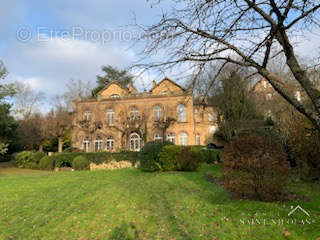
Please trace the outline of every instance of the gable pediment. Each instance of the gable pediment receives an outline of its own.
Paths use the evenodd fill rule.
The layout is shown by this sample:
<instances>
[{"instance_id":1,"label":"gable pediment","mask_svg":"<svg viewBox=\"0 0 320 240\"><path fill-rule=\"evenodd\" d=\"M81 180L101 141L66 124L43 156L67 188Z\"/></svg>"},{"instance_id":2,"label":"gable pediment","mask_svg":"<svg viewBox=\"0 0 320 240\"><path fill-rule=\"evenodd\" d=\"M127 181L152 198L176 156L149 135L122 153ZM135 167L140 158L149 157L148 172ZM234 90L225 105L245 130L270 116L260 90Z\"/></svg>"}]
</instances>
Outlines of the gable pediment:
<instances>
[{"instance_id":1,"label":"gable pediment","mask_svg":"<svg viewBox=\"0 0 320 240\"><path fill-rule=\"evenodd\" d=\"M122 97L128 94L128 90L124 88L117 83L115 82L111 82L111 83L106 86L106 87L99 91L99 93L97 94L99 98L111 98L117 96Z\"/></svg>"},{"instance_id":2,"label":"gable pediment","mask_svg":"<svg viewBox=\"0 0 320 240\"><path fill-rule=\"evenodd\" d=\"M150 90L150 92L154 95L158 95L175 94L179 95L185 93L185 89L180 86L171 80L167 78L164 79Z\"/></svg>"}]
</instances>

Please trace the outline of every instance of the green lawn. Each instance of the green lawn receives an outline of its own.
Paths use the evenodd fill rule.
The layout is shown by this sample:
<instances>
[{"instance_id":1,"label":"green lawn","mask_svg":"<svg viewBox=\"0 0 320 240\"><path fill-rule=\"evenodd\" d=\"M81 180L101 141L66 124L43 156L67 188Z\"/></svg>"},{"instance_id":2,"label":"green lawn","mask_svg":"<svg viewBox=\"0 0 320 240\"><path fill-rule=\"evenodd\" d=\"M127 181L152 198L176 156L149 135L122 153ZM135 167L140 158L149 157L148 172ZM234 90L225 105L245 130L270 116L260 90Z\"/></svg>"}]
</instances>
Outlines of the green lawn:
<instances>
[{"instance_id":1,"label":"green lawn","mask_svg":"<svg viewBox=\"0 0 320 240\"><path fill-rule=\"evenodd\" d=\"M197 172L144 173L136 169L127 169L110 171L82 172L48 172L16 169L10 168L0 168L0 187L1 191L0 200L0 240L13 239L34 240L39 239L52 240L65 239L122 239L220 239L244 239L248 240L261 239L292 239L315 240L320 239L320 185L296 183L290 186L291 190L297 193L303 194L311 200L307 202L265 203L252 201L231 199L224 189L220 185L208 181L204 176L204 172L209 172L213 175L220 176L219 166L205 166ZM291 205L295 206L299 203L311 216L306 216L301 213L296 213L288 217ZM279 218L285 220L297 218L298 224L281 224L275 223ZM255 224L250 224L246 221L255 219ZM307 220L311 222L302 224L300 220ZM262 223L265 218L266 224Z\"/></svg>"}]
</instances>

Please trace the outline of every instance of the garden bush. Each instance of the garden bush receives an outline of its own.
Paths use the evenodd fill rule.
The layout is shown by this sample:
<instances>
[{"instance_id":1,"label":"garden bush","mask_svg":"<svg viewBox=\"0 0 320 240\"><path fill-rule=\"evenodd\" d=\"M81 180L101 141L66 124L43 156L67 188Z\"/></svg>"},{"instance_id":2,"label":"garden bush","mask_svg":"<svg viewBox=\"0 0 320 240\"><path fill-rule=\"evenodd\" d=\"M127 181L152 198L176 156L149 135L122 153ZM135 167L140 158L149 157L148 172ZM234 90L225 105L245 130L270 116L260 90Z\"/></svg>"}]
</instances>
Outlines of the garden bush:
<instances>
[{"instance_id":1,"label":"garden bush","mask_svg":"<svg viewBox=\"0 0 320 240\"><path fill-rule=\"evenodd\" d=\"M172 143L171 142L153 141L145 144L140 153L140 168L144 171L152 171L150 172L161 170L161 165L159 161L159 154L162 150L164 146L168 145L172 145Z\"/></svg>"},{"instance_id":2,"label":"garden bush","mask_svg":"<svg viewBox=\"0 0 320 240\"><path fill-rule=\"evenodd\" d=\"M285 186L287 181L290 168L286 154L281 144L269 138L258 136L248 136L233 140L225 149L222 158L223 183L225 187L232 195L244 198L271 201L281 198Z\"/></svg>"},{"instance_id":3,"label":"garden bush","mask_svg":"<svg viewBox=\"0 0 320 240\"><path fill-rule=\"evenodd\" d=\"M200 152L201 158L203 162L210 164L217 162L220 162L220 156L221 152L220 150L212 149L201 149Z\"/></svg>"},{"instance_id":4,"label":"garden bush","mask_svg":"<svg viewBox=\"0 0 320 240\"><path fill-rule=\"evenodd\" d=\"M33 159L36 164L39 164L41 159L46 156L46 153L42 152L36 152L34 153L33 154Z\"/></svg>"},{"instance_id":5,"label":"garden bush","mask_svg":"<svg viewBox=\"0 0 320 240\"><path fill-rule=\"evenodd\" d=\"M183 147L181 152L179 155L179 169L177 170L186 171L196 171L199 167L202 161L201 155L200 153L200 149L192 147Z\"/></svg>"},{"instance_id":6,"label":"garden bush","mask_svg":"<svg viewBox=\"0 0 320 240\"><path fill-rule=\"evenodd\" d=\"M112 161L112 160L121 161L128 161L132 163L134 166L139 160L139 152L123 151L121 152L114 153L104 152L93 152L89 153L81 152L63 153L55 154L50 157L54 160L55 164L55 167L60 167L64 165L68 165L72 166L73 159L78 156L82 156L86 158L91 164L91 162L95 164L100 164Z\"/></svg>"},{"instance_id":7,"label":"garden bush","mask_svg":"<svg viewBox=\"0 0 320 240\"><path fill-rule=\"evenodd\" d=\"M16 165L20 168L24 168L37 169L39 168L38 163L39 165L40 159L46 154L39 152L35 152L37 153L30 151L22 151L24 152L17 153L14 160L15 164Z\"/></svg>"},{"instance_id":8,"label":"garden bush","mask_svg":"<svg viewBox=\"0 0 320 240\"><path fill-rule=\"evenodd\" d=\"M168 146L164 146L162 150L158 155L159 158L160 170L165 171L170 171L177 170L180 168L179 163L179 155L181 154L182 148L181 146L173 145L166 145Z\"/></svg>"},{"instance_id":9,"label":"garden bush","mask_svg":"<svg viewBox=\"0 0 320 240\"><path fill-rule=\"evenodd\" d=\"M189 147L173 145L169 145L163 147L162 151L158 154L159 158L159 170L164 171L171 171L175 170L180 171L193 171L197 170L201 163L201 159L200 148L196 147Z\"/></svg>"},{"instance_id":10,"label":"garden bush","mask_svg":"<svg viewBox=\"0 0 320 240\"><path fill-rule=\"evenodd\" d=\"M42 170L53 170L54 166L54 162L52 158L48 156L44 156L43 159L42 157L39 163L39 168Z\"/></svg>"},{"instance_id":11,"label":"garden bush","mask_svg":"<svg viewBox=\"0 0 320 240\"><path fill-rule=\"evenodd\" d=\"M75 157L72 163L72 165L73 169L78 170L89 170L90 168L90 163L88 159L87 159L83 156L79 156Z\"/></svg>"}]
</instances>

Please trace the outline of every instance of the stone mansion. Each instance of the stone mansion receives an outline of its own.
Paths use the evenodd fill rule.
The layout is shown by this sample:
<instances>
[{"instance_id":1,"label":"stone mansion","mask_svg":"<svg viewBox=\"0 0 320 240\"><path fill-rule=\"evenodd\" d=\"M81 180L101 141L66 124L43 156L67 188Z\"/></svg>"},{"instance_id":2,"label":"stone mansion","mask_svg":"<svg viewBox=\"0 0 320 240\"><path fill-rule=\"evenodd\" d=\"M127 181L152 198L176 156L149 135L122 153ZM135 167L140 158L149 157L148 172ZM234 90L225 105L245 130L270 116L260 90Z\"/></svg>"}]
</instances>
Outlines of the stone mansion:
<instances>
[{"instance_id":1,"label":"stone mansion","mask_svg":"<svg viewBox=\"0 0 320 240\"><path fill-rule=\"evenodd\" d=\"M191 91L185 89L166 77L157 84L153 81L153 86L150 91L138 92L131 82L129 88L125 88L113 81L109 84L98 93L96 98L88 99L81 99L79 96L73 103L73 126L71 135L73 147L87 152L102 151L115 151L124 150L139 151L145 142L156 140L167 140L179 145L204 145L213 141L213 134L217 128L217 116L213 108L208 106L195 104Z\"/></svg>"}]
</instances>

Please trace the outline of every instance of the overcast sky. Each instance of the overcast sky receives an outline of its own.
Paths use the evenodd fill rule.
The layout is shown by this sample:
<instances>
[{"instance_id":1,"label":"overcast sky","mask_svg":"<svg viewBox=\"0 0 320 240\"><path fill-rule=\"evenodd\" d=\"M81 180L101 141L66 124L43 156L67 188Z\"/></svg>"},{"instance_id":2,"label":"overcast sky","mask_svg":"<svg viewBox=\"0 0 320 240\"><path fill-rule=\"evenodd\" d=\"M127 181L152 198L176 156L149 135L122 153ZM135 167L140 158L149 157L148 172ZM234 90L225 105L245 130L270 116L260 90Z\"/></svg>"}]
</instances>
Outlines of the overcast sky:
<instances>
[{"instance_id":1,"label":"overcast sky","mask_svg":"<svg viewBox=\"0 0 320 240\"><path fill-rule=\"evenodd\" d=\"M138 46L129 49L132 44L130 38L138 34L123 26L133 23L133 13L135 13L138 22L145 24L151 24L157 21L161 13L166 7L162 4L151 8L150 1L142 0L58 0L51 1L34 0L10 0L1 2L0 29L0 57L4 62L9 71L8 81L20 81L29 83L34 90L41 90L51 95L60 94L65 91L65 85L71 78L95 82L96 76L101 73L101 65L111 65L121 68L127 67L138 59ZM319 46L320 40L319 35L311 35L299 46L299 51L306 56L311 55L315 46ZM152 79L159 80L162 76L150 74L137 81L140 89L143 85L149 89Z\"/></svg>"}]
</instances>

